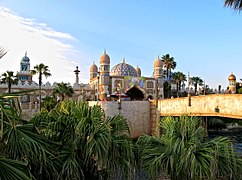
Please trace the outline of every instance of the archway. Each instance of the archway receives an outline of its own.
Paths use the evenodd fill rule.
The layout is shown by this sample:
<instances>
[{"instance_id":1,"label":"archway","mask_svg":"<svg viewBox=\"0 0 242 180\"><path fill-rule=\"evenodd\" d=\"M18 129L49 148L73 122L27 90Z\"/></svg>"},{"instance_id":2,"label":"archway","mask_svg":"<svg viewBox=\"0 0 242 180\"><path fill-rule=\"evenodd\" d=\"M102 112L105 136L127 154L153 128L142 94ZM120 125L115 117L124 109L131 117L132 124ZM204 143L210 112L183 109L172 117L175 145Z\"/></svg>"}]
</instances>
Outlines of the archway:
<instances>
[{"instance_id":1,"label":"archway","mask_svg":"<svg viewBox=\"0 0 242 180\"><path fill-rule=\"evenodd\" d=\"M144 95L142 91L138 88L135 86L133 86L133 87L129 89L126 93L130 98L132 100L143 100L144 99Z\"/></svg>"}]
</instances>

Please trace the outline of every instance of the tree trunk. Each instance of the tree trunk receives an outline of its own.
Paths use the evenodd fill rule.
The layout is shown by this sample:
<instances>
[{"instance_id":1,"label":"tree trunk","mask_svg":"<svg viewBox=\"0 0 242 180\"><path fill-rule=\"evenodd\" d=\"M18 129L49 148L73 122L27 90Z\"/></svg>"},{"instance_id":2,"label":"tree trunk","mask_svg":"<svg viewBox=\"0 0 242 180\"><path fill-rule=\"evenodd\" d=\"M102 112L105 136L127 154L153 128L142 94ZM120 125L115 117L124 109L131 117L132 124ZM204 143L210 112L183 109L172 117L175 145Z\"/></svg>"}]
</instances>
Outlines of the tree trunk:
<instances>
[{"instance_id":1,"label":"tree trunk","mask_svg":"<svg viewBox=\"0 0 242 180\"><path fill-rule=\"evenodd\" d=\"M39 73L39 111L41 111L41 91L42 79L42 75L43 74Z\"/></svg>"},{"instance_id":2,"label":"tree trunk","mask_svg":"<svg viewBox=\"0 0 242 180\"><path fill-rule=\"evenodd\" d=\"M167 79L168 81L168 68L169 70L168 66L166 69L166 73Z\"/></svg>"},{"instance_id":3,"label":"tree trunk","mask_svg":"<svg viewBox=\"0 0 242 180\"><path fill-rule=\"evenodd\" d=\"M179 83L177 81L176 85L177 97L179 97Z\"/></svg>"},{"instance_id":4,"label":"tree trunk","mask_svg":"<svg viewBox=\"0 0 242 180\"><path fill-rule=\"evenodd\" d=\"M8 93L11 93L11 83L8 83Z\"/></svg>"}]
</instances>

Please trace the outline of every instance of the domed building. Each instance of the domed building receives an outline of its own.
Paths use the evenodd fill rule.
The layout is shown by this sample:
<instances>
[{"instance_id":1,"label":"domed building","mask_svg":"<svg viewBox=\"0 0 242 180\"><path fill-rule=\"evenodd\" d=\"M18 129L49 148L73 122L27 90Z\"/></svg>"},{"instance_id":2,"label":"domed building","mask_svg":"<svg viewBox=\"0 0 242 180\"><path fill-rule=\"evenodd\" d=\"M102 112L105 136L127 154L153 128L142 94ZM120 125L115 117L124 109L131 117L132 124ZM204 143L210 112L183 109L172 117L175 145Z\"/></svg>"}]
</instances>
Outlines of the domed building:
<instances>
[{"instance_id":1,"label":"domed building","mask_svg":"<svg viewBox=\"0 0 242 180\"><path fill-rule=\"evenodd\" d=\"M20 63L20 71L17 73L18 77L18 78L21 82L22 83L26 82L27 81L29 83L33 82L32 81L32 74L30 72L30 60L27 56L27 52L25 52L25 56L22 59Z\"/></svg>"},{"instance_id":2,"label":"domed building","mask_svg":"<svg viewBox=\"0 0 242 180\"><path fill-rule=\"evenodd\" d=\"M230 93L235 94L236 92L236 78L234 74L232 73L231 73L228 78L229 84L229 89L228 89Z\"/></svg>"},{"instance_id":3,"label":"domed building","mask_svg":"<svg viewBox=\"0 0 242 180\"><path fill-rule=\"evenodd\" d=\"M163 98L163 64L159 56L154 62L154 67L153 71L154 77L142 77L141 70L137 65L135 69L131 64L126 63L125 59L120 63L113 66L110 72L110 65L111 59L109 55L105 51L100 57L100 65L99 69L94 63L90 66L90 83L95 90L95 100L99 99L100 100L106 100L113 96L123 96L128 97L132 100L139 100L150 99Z\"/></svg>"}]
</instances>

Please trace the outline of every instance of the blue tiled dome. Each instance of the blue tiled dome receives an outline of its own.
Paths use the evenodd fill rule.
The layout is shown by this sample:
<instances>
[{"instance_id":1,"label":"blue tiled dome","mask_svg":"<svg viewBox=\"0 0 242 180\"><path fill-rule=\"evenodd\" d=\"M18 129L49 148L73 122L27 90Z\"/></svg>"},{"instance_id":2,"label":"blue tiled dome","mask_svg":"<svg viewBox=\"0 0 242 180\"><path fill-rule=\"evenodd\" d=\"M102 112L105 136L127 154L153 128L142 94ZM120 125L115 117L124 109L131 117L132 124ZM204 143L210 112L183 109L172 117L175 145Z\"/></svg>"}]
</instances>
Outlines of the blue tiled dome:
<instances>
[{"instance_id":1,"label":"blue tiled dome","mask_svg":"<svg viewBox=\"0 0 242 180\"><path fill-rule=\"evenodd\" d=\"M111 76L137 76L137 73L134 67L126 63L125 62L124 60L123 62L118 64L113 67L110 73Z\"/></svg>"},{"instance_id":2,"label":"blue tiled dome","mask_svg":"<svg viewBox=\"0 0 242 180\"><path fill-rule=\"evenodd\" d=\"M27 56L27 52L25 52L25 56L22 58L21 62L24 63L29 63L30 60Z\"/></svg>"}]
</instances>

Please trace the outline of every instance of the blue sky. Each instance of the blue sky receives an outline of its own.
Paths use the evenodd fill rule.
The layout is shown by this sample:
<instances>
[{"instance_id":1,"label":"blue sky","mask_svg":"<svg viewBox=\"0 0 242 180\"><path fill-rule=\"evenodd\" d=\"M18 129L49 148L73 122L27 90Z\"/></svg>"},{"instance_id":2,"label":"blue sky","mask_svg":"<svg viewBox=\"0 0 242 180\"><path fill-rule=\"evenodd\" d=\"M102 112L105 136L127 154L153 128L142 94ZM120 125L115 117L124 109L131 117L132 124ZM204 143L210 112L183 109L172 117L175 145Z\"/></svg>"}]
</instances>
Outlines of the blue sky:
<instances>
[{"instance_id":1,"label":"blue sky","mask_svg":"<svg viewBox=\"0 0 242 180\"><path fill-rule=\"evenodd\" d=\"M19 62L26 49L31 59L31 67L42 62L49 66L52 73L52 77L47 79L52 82L57 81L64 81L74 83L75 79L73 71L77 64L80 68L81 72L80 77L80 81L86 83L89 78L89 67L94 60L98 66L100 54L106 49L111 58L111 67L122 61L125 56L126 62L134 66L138 65L141 68L143 76L151 76L153 69L153 63L158 54L161 56L168 53L175 58L177 65L176 71L183 71L186 75L189 71L192 76L200 76L211 87L216 88L220 83L224 89L228 85L227 78L232 71L236 76L238 81L242 76L242 63L241 59L242 55L242 39L240 35L242 31L242 16L231 9L223 7L223 0L212 1L210 0L196 1L192 0L180 1L156 0L152 1L144 0L135 1L125 0L120 1L112 0L95 1L91 0L86 1L80 0L45 0L39 1L23 0L19 1L13 0L0 0L0 13L7 11L0 19L0 23L9 16L21 18L20 27L27 31L23 39L17 40L20 35L22 31L15 32L12 27L16 18L14 18L11 26L5 28L4 38L6 42L0 42L0 44L7 46L10 50L4 59L0 62L1 70L15 68L19 69ZM20 33L14 37L15 42L8 39L13 39L13 34ZM18 66L9 66L10 61ZM37 36L39 32L42 36Z\"/></svg>"}]
</instances>

